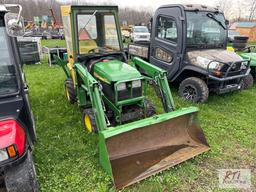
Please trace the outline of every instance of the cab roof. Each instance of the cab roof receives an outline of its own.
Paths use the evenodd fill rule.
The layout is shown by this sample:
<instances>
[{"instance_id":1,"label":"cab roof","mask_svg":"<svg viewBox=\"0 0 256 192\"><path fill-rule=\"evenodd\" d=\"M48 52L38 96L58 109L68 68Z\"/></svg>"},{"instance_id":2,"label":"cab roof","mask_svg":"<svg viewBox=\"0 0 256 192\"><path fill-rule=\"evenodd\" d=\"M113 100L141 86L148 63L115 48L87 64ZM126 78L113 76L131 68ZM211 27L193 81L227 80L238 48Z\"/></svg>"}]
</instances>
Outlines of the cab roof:
<instances>
[{"instance_id":1,"label":"cab roof","mask_svg":"<svg viewBox=\"0 0 256 192\"><path fill-rule=\"evenodd\" d=\"M202 11L217 12L221 13L223 12L216 7L207 6L199 4L167 4L169 5L164 5L159 8L164 8L177 6L181 7L186 11Z\"/></svg>"},{"instance_id":2,"label":"cab roof","mask_svg":"<svg viewBox=\"0 0 256 192\"><path fill-rule=\"evenodd\" d=\"M118 8L118 6L106 5L102 6L96 5L63 5L60 7L69 7L73 9L83 9L87 10L89 9L93 10L100 9L108 9L113 10L113 9L117 10Z\"/></svg>"}]
</instances>

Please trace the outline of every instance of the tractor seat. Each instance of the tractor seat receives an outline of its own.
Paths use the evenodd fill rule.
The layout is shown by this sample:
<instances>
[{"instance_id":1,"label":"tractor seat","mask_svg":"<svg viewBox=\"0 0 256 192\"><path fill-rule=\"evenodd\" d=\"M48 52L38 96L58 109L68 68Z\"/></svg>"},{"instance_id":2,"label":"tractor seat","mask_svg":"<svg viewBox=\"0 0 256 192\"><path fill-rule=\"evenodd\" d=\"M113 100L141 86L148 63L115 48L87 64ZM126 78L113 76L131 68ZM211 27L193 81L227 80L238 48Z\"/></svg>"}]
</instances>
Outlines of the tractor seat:
<instances>
[{"instance_id":1,"label":"tractor seat","mask_svg":"<svg viewBox=\"0 0 256 192\"><path fill-rule=\"evenodd\" d=\"M107 56L108 57L103 57L99 59L92 59L88 62L87 66L86 66L89 73L93 75L93 70L94 72L93 68L94 70L94 65L105 60L116 60L116 58L115 57Z\"/></svg>"}]
</instances>

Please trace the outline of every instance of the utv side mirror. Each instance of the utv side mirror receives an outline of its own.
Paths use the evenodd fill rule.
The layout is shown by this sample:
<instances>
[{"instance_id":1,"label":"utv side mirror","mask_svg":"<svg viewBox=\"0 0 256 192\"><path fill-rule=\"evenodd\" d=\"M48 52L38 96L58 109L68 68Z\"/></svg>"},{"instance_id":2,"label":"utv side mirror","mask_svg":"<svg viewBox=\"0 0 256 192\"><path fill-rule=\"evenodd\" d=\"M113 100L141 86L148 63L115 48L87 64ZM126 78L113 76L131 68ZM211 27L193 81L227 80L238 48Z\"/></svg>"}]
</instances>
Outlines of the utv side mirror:
<instances>
[{"instance_id":1,"label":"utv side mirror","mask_svg":"<svg viewBox=\"0 0 256 192\"><path fill-rule=\"evenodd\" d=\"M15 13L8 13L6 14L5 15L5 20L6 30L8 35L14 37L23 36L25 34L24 21L22 17Z\"/></svg>"}]
</instances>

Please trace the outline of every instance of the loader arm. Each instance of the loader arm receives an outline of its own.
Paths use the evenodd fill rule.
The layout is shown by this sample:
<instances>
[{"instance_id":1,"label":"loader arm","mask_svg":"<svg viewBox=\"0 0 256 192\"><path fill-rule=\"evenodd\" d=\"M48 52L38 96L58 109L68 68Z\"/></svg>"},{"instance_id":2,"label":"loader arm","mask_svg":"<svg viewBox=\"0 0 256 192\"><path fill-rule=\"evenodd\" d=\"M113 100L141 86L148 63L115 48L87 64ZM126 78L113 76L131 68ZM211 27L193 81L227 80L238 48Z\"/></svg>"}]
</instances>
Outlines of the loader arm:
<instances>
[{"instance_id":1,"label":"loader arm","mask_svg":"<svg viewBox=\"0 0 256 192\"><path fill-rule=\"evenodd\" d=\"M75 67L76 77L76 87L80 103L78 104L82 107L86 107L83 102L83 100L84 102L89 95L91 107L94 111L95 115L96 126L98 127L99 131L104 131L107 127L107 125L105 119L104 111L104 107L102 103L102 94L103 94L99 88L99 83L95 79L81 64L77 63L73 66ZM82 80L82 83L78 83L81 82L78 80Z\"/></svg>"},{"instance_id":2,"label":"loader arm","mask_svg":"<svg viewBox=\"0 0 256 192\"><path fill-rule=\"evenodd\" d=\"M174 102L172 97L168 82L167 77L167 72L164 70L145 61L137 57L134 57L132 60L135 67L139 68L145 71L149 77L153 79L153 80L157 87L158 85L159 90L161 93L161 97L163 105L165 112L170 112L175 110Z\"/></svg>"},{"instance_id":3,"label":"loader arm","mask_svg":"<svg viewBox=\"0 0 256 192\"><path fill-rule=\"evenodd\" d=\"M68 68L67 63L68 65L67 61L62 59L58 56L54 55L54 60L56 60L56 64L60 66L63 70L67 78L68 78L72 77L70 75L70 70Z\"/></svg>"}]
</instances>

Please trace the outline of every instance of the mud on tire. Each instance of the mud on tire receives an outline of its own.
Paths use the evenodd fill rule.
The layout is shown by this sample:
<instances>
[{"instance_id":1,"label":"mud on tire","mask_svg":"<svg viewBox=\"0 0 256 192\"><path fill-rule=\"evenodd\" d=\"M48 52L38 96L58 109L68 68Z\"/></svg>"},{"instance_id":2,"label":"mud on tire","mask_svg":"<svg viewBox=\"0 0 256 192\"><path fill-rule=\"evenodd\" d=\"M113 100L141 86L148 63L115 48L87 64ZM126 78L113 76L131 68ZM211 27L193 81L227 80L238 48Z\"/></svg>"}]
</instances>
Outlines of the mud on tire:
<instances>
[{"instance_id":1,"label":"mud on tire","mask_svg":"<svg viewBox=\"0 0 256 192\"><path fill-rule=\"evenodd\" d=\"M7 169L5 172L4 181L5 179L5 185L7 192L38 192L39 190L39 186L37 181L35 169L32 155L30 151L28 151L26 160L16 166Z\"/></svg>"},{"instance_id":2,"label":"mud on tire","mask_svg":"<svg viewBox=\"0 0 256 192\"><path fill-rule=\"evenodd\" d=\"M179 95L185 99L193 102L199 103L199 102L203 103L207 101L208 99L209 94L209 90L207 85L202 79L195 77L191 77L182 81L179 87Z\"/></svg>"}]
</instances>

